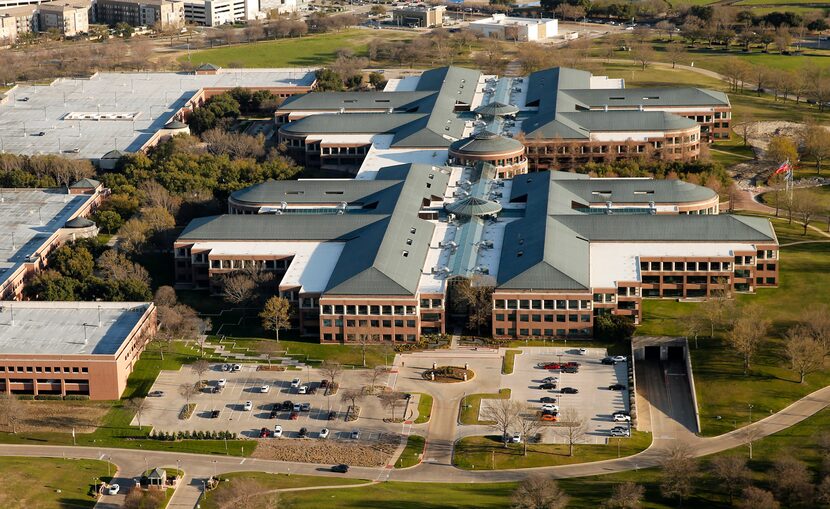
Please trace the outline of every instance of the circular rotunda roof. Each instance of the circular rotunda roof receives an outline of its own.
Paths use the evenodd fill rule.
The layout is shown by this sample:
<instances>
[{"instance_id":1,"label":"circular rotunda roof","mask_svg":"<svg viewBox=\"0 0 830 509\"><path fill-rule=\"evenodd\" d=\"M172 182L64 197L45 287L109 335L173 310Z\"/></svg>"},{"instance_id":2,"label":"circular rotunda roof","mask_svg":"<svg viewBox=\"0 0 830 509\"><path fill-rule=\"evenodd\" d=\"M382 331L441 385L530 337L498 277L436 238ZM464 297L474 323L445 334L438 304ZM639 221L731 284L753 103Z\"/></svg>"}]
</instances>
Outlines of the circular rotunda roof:
<instances>
[{"instance_id":1,"label":"circular rotunda roof","mask_svg":"<svg viewBox=\"0 0 830 509\"><path fill-rule=\"evenodd\" d=\"M174 119L164 125L164 129L184 129L189 127L188 125L178 120Z\"/></svg>"},{"instance_id":2,"label":"circular rotunda roof","mask_svg":"<svg viewBox=\"0 0 830 509\"><path fill-rule=\"evenodd\" d=\"M487 116L501 116L514 115L519 112L519 108L513 105L501 103L502 102L492 102L488 104L478 107L474 112Z\"/></svg>"},{"instance_id":3,"label":"circular rotunda roof","mask_svg":"<svg viewBox=\"0 0 830 509\"><path fill-rule=\"evenodd\" d=\"M92 220L80 216L70 220L65 223L64 228L85 228L96 225Z\"/></svg>"},{"instance_id":4,"label":"circular rotunda roof","mask_svg":"<svg viewBox=\"0 0 830 509\"><path fill-rule=\"evenodd\" d=\"M461 153L481 155L488 154L499 154L511 152L519 152L524 149L524 145L517 140L510 138L488 131L482 131L469 137L453 142L450 146L450 151L456 153Z\"/></svg>"},{"instance_id":5,"label":"circular rotunda roof","mask_svg":"<svg viewBox=\"0 0 830 509\"><path fill-rule=\"evenodd\" d=\"M494 215L501 211L502 207L498 203L475 197L469 197L443 206L447 212L460 216L467 217L474 217Z\"/></svg>"}]
</instances>

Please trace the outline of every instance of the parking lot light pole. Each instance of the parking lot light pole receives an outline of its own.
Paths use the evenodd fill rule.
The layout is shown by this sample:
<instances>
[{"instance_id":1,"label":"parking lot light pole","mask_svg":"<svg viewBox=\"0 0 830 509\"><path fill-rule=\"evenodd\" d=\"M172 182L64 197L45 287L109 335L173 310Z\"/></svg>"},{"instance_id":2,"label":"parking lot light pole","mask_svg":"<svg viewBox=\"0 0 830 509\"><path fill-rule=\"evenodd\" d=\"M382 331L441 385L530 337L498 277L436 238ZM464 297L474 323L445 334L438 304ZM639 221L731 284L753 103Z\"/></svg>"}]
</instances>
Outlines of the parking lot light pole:
<instances>
[{"instance_id":1,"label":"parking lot light pole","mask_svg":"<svg viewBox=\"0 0 830 509\"><path fill-rule=\"evenodd\" d=\"M752 424L752 412L753 404L748 404L749 412L749 424Z\"/></svg>"}]
</instances>

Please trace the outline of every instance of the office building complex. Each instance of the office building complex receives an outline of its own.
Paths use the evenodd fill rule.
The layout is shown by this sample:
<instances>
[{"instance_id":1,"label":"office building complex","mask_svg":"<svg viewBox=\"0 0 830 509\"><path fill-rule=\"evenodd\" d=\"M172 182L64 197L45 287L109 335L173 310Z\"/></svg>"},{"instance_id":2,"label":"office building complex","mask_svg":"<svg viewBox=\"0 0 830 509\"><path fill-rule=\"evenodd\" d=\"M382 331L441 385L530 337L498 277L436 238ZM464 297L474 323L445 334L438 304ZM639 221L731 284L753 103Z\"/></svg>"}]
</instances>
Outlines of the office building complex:
<instances>
[{"instance_id":1,"label":"office building complex","mask_svg":"<svg viewBox=\"0 0 830 509\"><path fill-rule=\"evenodd\" d=\"M260 15L259 0L185 0L184 5L184 15L187 22L210 27L257 19Z\"/></svg>"},{"instance_id":2,"label":"office building complex","mask_svg":"<svg viewBox=\"0 0 830 509\"><path fill-rule=\"evenodd\" d=\"M556 37L558 33L558 20L547 18L533 18L509 17L503 14L495 14L488 18L471 21L469 27L473 32L481 34L486 37L498 38L504 40L528 42L538 41Z\"/></svg>"},{"instance_id":3,"label":"office building complex","mask_svg":"<svg viewBox=\"0 0 830 509\"><path fill-rule=\"evenodd\" d=\"M180 0L96 0L94 6L94 18L97 23L112 25L123 22L135 26L144 26L152 28L168 29L181 27L185 24L184 9L184 3Z\"/></svg>"}]
</instances>

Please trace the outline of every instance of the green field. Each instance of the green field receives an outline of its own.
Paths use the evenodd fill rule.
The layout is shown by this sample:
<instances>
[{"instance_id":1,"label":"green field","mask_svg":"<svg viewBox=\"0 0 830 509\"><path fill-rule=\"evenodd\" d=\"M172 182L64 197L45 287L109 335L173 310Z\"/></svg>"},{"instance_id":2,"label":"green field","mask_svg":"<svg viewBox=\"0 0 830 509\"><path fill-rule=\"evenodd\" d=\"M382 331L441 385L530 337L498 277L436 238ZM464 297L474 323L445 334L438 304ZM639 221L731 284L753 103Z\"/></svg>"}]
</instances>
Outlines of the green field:
<instances>
[{"instance_id":1,"label":"green field","mask_svg":"<svg viewBox=\"0 0 830 509\"><path fill-rule=\"evenodd\" d=\"M366 56L367 44L371 39L378 38L393 40L409 40L414 36L410 33L384 30L361 30L353 29L339 32L310 35L298 38L293 38L216 48L193 52L190 59L194 64L209 63L224 67L318 67L334 61L339 50L350 49L360 56ZM183 62L189 58L183 55L178 61Z\"/></svg>"},{"instance_id":2,"label":"green field","mask_svg":"<svg viewBox=\"0 0 830 509\"><path fill-rule=\"evenodd\" d=\"M830 244L807 244L781 248L780 282L778 289L759 289L756 295L738 295L738 303L755 302L763 306L772 322L771 332L759 350L748 375L744 375L741 360L723 341L723 331L716 331L716 339L699 339L699 348L691 350L696 389L700 406L702 432L706 435L717 435L747 424L749 419L749 403L754 404L753 420L781 410L795 400L830 383L830 365L824 371L808 375L804 384L799 384L797 375L789 369L782 352L782 335L811 304L830 302L830 288L825 284L830 266ZM677 302L672 300L644 300L644 321L637 333L643 335L665 335L684 336L684 318L696 312L698 304ZM774 224L781 243L803 239L799 225L788 225L784 220L775 220ZM820 238L817 233L811 231L807 238Z\"/></svg>"},{"instance_id":3,"label":"green field","mask_svg":"<svg viewBox=\"0 0 830 509\"><path fill-rule=\"evenodd\" d=\"M830 210L830 186L820 186L822 187L809 188L809 192L814 199L813 201L819 205L824 210ZM760 197L761 201L772 207L775 207L775 199L774 192L763 193ZM818 227L826 226L826 221L827 217L819 216L816 220L812 221ZM794 197L806 190L800 189L796 189L794 192ZM815 170L813 169L809 174L815 175ZM782 215L786 215L786 211L780 214Z\"/></svg>"},{"instance_id":4,"label":"green field","mask_svg":"<svg viewBox=\"0 0 830 509\"><path fill-rule=\"evenodd\" d=\"M465 425L478 424L488 424L484 421L479 421L479 416L481 401L483 399L505 399L510 397L511 389L500 389L499 393L487 394L471 394L466 396L463 400L461 404L460 423Z\"/></svg>"},{"instance_id":5,"label":"green field","mask_svg":"<svg viewBox=\"0 0 830 509\"><path fill-rule=\"evenodd\" d=\"M409 435L407 441L406 447L398 459L395 464L395 468L407 468L418 464L421 460L421 455L423 454L425 446L425 438L418 435Z\"/></svg>"},{"instance_id":6,"label":"green field","mask_svg":"<svg viewBox=\"0 0 830 509\"><path fill-rule=\"evenodd\" d=\"M521 350L507 350L503 358L502 370L502 374L512 374L514 369L515 357L516 355L521 354Z\"/></svg>"},{"instance_id":7,"label":"green field","mask_svg":"<svg viewBox=\"0 0 830 509\"><path fill-rule=\"evenodd\" d=\"M202 509L216 509L220 506L216 504L217 498L222 499L224 493L236 482L240 480L252 481L256 487L256 492L261 492L278 489L286 489L319 486L343 486L367 483L365 480L333 477L322 477L302 475L272 474L261 472L236 472L221 475L222 483L214 490L209 492L201 504Z\"/></svg>"},{"instance_id":8,"label":"green field","mask_svg":"<svg viewBox=\"0 0 830 509\"><path fill-rule=\"evenodd\" d=\"M33 508L44 509L93 508L97 498L90 495L91 487L95 485L96 481L115 473L116 467L104 461L44 458L0 457L0 475L3 487L0 491L0 507L7 509L26 509Z\"/></svg>"},{"instance_id":9,"label":"green field","mask_svg":"<svg viewBox=\"0 0 830 509\"><path fill-rule=\"evenodd\" d=\"M564 444L529 444L527 456L523 455L523 444L510 444L505 448L499 436L495 435L466 437L458 441L454 450L453 465L463 469L507 469L539 467L591 462L628 456L641 452L650 446L652 438L650 433L634 431L631 437L626 439L610 439L608 444L575 445L574 456L569 456L569 447Z\"/></svg>"},{"instance_id":10,"label":"green field","mask_svg":"<svg viewBox=\"0 0 830 509\"><path fill-rule=\"evenodd\" d=\"M419 393L418 416L414 422L416 424L420 424L425 423L429 421L431 417L431 412L433 404L433 397L429 394L423 393Z\"/></svg>"}]
</instances>

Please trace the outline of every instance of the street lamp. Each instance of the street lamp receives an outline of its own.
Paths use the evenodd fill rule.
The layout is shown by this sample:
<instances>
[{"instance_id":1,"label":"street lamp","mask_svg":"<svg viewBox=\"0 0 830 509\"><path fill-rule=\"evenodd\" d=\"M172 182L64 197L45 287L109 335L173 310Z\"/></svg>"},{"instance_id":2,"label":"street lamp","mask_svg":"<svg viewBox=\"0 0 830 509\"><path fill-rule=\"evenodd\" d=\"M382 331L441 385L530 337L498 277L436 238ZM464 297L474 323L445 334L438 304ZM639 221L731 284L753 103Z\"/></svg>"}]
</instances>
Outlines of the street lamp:
<instances>
[{"instance_id":1,"label":"street lamp","mask_svg":"<svg viewBox=\"0 0 830 509\"><path fill-rule=\"evenodd\" d=\"M749 412L749 424L752 424L752 412L753 404L748 404Z\"/></svg>"}]
</instances>

